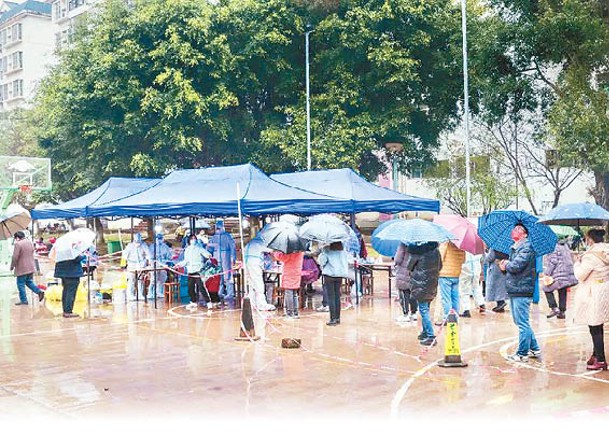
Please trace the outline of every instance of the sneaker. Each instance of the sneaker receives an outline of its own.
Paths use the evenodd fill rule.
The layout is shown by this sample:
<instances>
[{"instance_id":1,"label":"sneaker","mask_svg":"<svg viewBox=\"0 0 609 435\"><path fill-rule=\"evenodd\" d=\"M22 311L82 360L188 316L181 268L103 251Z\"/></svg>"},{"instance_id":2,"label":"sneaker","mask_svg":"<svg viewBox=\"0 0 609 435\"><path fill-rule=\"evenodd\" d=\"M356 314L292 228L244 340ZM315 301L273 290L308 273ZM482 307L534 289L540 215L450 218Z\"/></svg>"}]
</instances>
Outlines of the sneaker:
<instances>
[{"instance_id":1,"label":"sneaker","mask_svg":"<svg viewBox=\"0 0 609 435\"><path fill-rule=\"evenodd\" d=\"M18 301L20 302L15 303L16 306L23 305L28 305L28 302L24 302Z\"/></svg>"},{"instance_id":2,"label":"sneaker","mask_svg":"<svg viewBox=\"0 0 609 435\"><path fill-rule=\"evenodd\" d=\"M207 309L210 310L213 308L213 304L210 302L209 301L206 305Z\"/></svg>"},{"instance_id":3,"label":"sneaker","mask_svg":"<svg viewBox=\"0 0 609 435\"><path fill-rule=\"evenodd\" d=\"M601 362L597 361L593 364L589 365L586 366L587 370L607 370L608 368L608 366L606 362Z\"/></svg>"},{"instance_id":4,"label":"sneaker","mask_svg":"<svg viewBox=\"0 0 609 435\"><path fill-rule=\"evenodd\" d=\"M505 312L505 308L507 304L508 303L502 302L504 303L498 303L497 306L493 307L492 310L494 312Z\"/></svg>"},{"instance_id":5,"label":"sneaker","mask_svg":"<svg viewBox=\"0 0 609 435\"><path fill-rule=\"evenodd\" d=\"M486 308L484 304L479 306L479 311L480 313L484 313L486 312Z\"/></svg>"},{"instance_id":6,"label":"sneaker","mask_svg":"<svg viewBox=\"0 0 609 435\"><path fill-rule=\"evenodd\" d=\"M74 313L63 313L63 317L66 318L79 318L80 316L78 314Z\"/></svg>"},{"instance_id":7,"label":"sneaker","mask_svg":"<svg viewBox=\"0 0 609 435\"><path fill-rule=\"evenodd\" d=\"M435 346L437 343L436 337L427 337L427 338L420 340L420 344L424 346Z\"/></svg>"},{"instance_id":8,"label":"sneaker","mask_svg":"<svg viewBox=\"0 0 609 435\"><path fill-rule=\"evenodd\" d=\"M469 310L465 310L461 315L460 317L467 318L471 318L471 314Z\"/></svg>"},{"instance_id":9,"label":"sneaker","mask_svg":"<svg viewBox=\"0 0 609 435\"><path fill-rule=\"evenodd\" d=\"M314 311L319 312L329 312L329 307L327 306L320 306Z\"/></svg>"},{"instance_id":10,"label":"sneaker","mask_svg":"<svg viewBox=\"0 0 609 435\"><path fill-rule=\"evenodd\" d=\"M546 316L548 319L556 316L559 314L559 310L557 309L552 309L552 311Z\"/></svg>"},{"instance_id":11,"label":"sneaker","mask_svg":"<svg viewBox=\"0 0 609 435\"><path fill-rule=\"evenodd\" d=\"M409 315L401 315L403 316L399 316L396 320L396 322L401 323L409 322L410 320L410 319Z\"/></svg>"},{"instance_id":12,"label":"sneaker","mask_svg":"<svg viewBox=\"0 0 609 435\"><path fill-rule=\"evenodd\" d=\"M596 363L597 361L597 359L593 354L588 360L586 364L588 365L592 365Z\"/></svg>"},{"instance_id":13,"label":"sneaker","mask_svg":"<svg viewBox=\"0 0 609 435\"><path fill-rule=\"evenodd\" d=\"M426 333L424 331L420 333L417 337L418 340L420 341L426 339L428 337Z\"/></svg>"},{"instance_id":14,"label":"sneaker","mask_svg":"<svg viewBox=\"0 0 609 435\"><path fill-rule=\"evenodd\" d=\"M566 317L564 312L559 312L556 316L557 319L565 319Z\"/></svg>"},{"instance_id":15,"label":"sneaker","mask_svg":"<svg viewBox=\"0 0 609 435\"><path fill-rule=\"evenodd\" d=\"M433 324L436 326L440 326L444 325L444 321L437 321Z\"/></svg>"},{"instance_id":16,"label":"sneaker","mask_svg":"<svg viewBox=\"0 0 609 435\"><path fill-rule=\"evenodd\" d=\"M541 358L542 353L541 350L529 350L528 356L531 358Z\"/></svg>"},{"instance_id":17,"label":"sneaker","mask_svg":"<svg viewBox=\"0 0 609 435\"><path fill-rule=\"evenodd\" d=\"M522 362L520 363L528 362L529 358L528 356L524 355L520 355L516 353L517 354L509 355L505 358L509 361L514 362Z\"/></svg>"},{"instance_id":18,"label":"sneaker","mask_svg":"<svg viewBox=\"0 0 609 435\"><path fill-rule=\"evenodd\" d=\"M410 321L417 321L417 317L418 318L416 313L412 313L409 315Z\"/></svg>"}]
</instances>

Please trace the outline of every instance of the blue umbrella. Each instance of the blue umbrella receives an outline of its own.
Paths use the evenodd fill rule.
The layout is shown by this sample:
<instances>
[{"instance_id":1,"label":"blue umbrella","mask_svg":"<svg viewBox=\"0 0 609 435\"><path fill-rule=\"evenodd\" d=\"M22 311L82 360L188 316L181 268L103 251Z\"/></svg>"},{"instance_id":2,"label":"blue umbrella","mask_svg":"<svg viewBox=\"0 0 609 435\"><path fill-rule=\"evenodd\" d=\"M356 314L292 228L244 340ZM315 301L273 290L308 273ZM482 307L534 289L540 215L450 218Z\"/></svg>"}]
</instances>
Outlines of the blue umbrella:
<instances>
[{"instance_id":1,"label":"blue umbrella","mask_svg":"<svg viewBox=\"0 0 609 435\"><path fill-rule=\"evenodd\" d=\"M372 247L382 255L393 257L401 243L408 245L420 245L429 242L442 242L457 238L455 236L440 226L431 222L420 219L397 219L385 223L378 227L372 234Z\"/></svg>"},{"instance_id":2,"label":"blue umbrella","mask_svg":"<svg viewBox=\"0 0 609 435\"><path fill-rule=\"evenodd\" d=\"M553 209L545 216L538 221L545 224L575 226L579 227L581 225L588 226L605 225L609 220L609 212L603 208L595 204L589 203L572 203L559 206Z\"/></svg>"},{"instance_id":3,"label":"blue umbrella","mask_svg":"<svg viewBox=\"0 0 609 435\"><path fill-rule=\"evenodd\" d=\"M479 218L478 233L485 243L491 248L504 253L509 253L514 242L511 238L511 232L516 224L521 224L526 228L529 234L528 237L537 256L541 256L553 252L558 239L556 235L549 227L538 222L538 218L522 210L496 210Z\"/></svg>"}]
</instances>

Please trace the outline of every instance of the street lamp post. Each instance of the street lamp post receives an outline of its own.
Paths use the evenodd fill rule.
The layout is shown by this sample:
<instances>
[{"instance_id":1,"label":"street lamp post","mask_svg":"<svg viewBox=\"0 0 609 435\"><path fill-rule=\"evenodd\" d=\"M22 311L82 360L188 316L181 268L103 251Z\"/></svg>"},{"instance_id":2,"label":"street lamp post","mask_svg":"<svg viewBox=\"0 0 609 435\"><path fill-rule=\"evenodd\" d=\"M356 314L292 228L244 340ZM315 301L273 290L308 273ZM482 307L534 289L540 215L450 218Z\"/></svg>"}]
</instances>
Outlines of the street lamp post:
<instances>
[{"instance_id":1,"label":"street lamp post","mask_svg":"<svg viewBox=\"0 0 609 435\"><path fill-rule=\"evenodd\" d=\"M309 34L314 30L307 30L305 33L305 48L306 78L306 101L307 143L307 170L311 170L311 138L310 115L310 91L309 68ZM306 28L310 28L309 24Z\"/></svg>"},{"instance_id":2,"label":"street lamp post","mask_svg":"<svg viewBox=\"0 0 609 435\"><path fill-rule=\"evenodd\" d=\"M464 120L465 136L464 140L465 154L466 193L466 207L467 217L470 217L471 197L470 151L469 136L469 106L468 83L468 70L467 47L467 31L466 8L466 0L461 0L462 12L462 28L463 50L463 64L464 86Z\"/></svg>"}]
</instances>

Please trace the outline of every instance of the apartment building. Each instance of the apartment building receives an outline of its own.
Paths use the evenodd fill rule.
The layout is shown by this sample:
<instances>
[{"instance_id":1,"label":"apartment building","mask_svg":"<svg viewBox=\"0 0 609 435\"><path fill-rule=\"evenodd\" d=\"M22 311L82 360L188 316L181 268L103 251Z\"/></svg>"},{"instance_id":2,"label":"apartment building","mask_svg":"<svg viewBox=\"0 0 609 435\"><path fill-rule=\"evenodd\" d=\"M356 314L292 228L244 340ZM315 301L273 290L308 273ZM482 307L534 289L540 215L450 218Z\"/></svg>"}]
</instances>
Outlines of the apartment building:
<instances>
[{"instance_id":1,"label":"apartment building","mask_svg":"<svg viewBox=\"0 0 609 435\"><path fill-rule=\"evenodd\" d=\"M48 0L52 8L52 22L54 26L54 41L56 49L60 49L68 44L79 20L90 10L92 5L96 3L96 0Z\"/></svg>"},{"instance_id":2,"label":"apartment building","mask_svg":"<svg viewBox=\"0 0 609 435\"><path fill-rule=\"evenodd\" d=\"M20 3L4 1L0 2L0 111L10 110L26 105L34 96L39 82L46 74L53 60L53 26L51 22L51 6L44 2L33 0L28 0Z\"/></svg>"}]
</instances>

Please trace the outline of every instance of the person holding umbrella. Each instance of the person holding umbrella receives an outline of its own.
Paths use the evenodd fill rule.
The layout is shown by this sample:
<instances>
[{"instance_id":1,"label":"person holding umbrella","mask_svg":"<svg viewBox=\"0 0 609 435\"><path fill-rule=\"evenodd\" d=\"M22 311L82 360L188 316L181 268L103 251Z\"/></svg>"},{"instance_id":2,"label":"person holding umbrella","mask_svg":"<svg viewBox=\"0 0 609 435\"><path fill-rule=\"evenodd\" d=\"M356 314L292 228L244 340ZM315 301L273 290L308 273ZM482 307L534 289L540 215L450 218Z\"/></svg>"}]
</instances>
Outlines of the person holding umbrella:
<instances>
[{"instance_id":1,"label":"person holding umbrella","mask_svg":"<svg viewBox=\"0 0 609 435\"><path fill-rule=\"evenodd\" d=\"M33 280L33 275L35 271L34 248L33 244L26 237L23 231L16 231L13 236L15 241L10 269L14 271L16 278L19 297L19 301L14 305L28 305L28 301L25 289L26 286L34 293L38 295L40 301L42 302L44 298L44 293L38 288Z\"/></svg>"},{"instance_id":2,"label":"person holding umbrella","mask_svg":"<svg viewBox=\"0 0 609 435\"><path fill-rule=\"evenodd\" d=\"M78 255L77 257L56 262L54 276L61 279L63 288L62 293L62 298L63 318L76 318L81 317L77 314L72 312L80 279L83 275L83 271L81 263L86 257L83 255Z\"/></svg>"},{"instance_id":3,"label":"person holding umbrella","mask_svg":"<svg viewBox=\"0 0 609 435\"><path fill-rule=\"evenodd\" d=\"M437 242L429 242L418 245L408 245L409 258L406 268L410 273L410 279L411 295L417 300L420 314L421 316L422 330L418 337L421 345L428 346L433 346L437 342L430 315L430 304L436 298L439 276L439 272L442 267L442 262Z\"/></svg>"},{"instance_id":4,"label":"person holding umbrella","mask_svg":"<svg viewBox=\"0 0 609 435\"><path fill-rule=\"evenodd\" d=\"M319 264L322 270L324 288L327 293L330 316L330 321L326 323L329 326L336 326L340 324L340 313L341 309L340 296L340 290L343 279L348 278L349 274L348 256L343 246L342 242L332 242L329 246L325 246L322 250L318 258Z\"/></svg>"},{"instance_id":5,"label":"person holding umbrella","mask_svg":"<svg viewBox=\"0 0 609 435\"><path fill-rule=\"evenodd\" d=\"M502 260L499 265L500 269L506 272L506 286L514 322L519 330L519 345L516 353L508 356L508 360L514 362L526 362L530 357L537 358L541 357L541 351L530 323L530 308L535 287L536 274L535 269L536 254L528 237L529 232L523 224L516 224L513 228L510 235L514 243L508 260Z\"/></svg>"},{"instance_id":6,"label":"person holding umbrella","mask_svg":"<svg viewBox=\"0 0 609 435\"><path fill-rule=\"evenodd\" d=\"M85 257L82 254L92 246L95 239L95 233L89 229L81 228L70 232L59 238L54 245L49 255L50 258L55 261L55 267L54 276L61 279L63 288L62 297L63 318L73 318L80 316L72 312L80 279L83 275L83 269L81 264Z\"/></svg>"},{"instance_id":7,"label":"person holding umbrella","mask_svg":"<svg viewBox=\"0 0 609 435\"><path fill-rule=\"evenodd\" d=\"M251 300L254 307L261 311L272 311L277 310L275 306L267 302L265 293L264 272L264 254L272 251L267 246L262 237L259 234L249 242L245 247L245 253L244 258L247 274L247 282L253 294Z\"/></svg>"},{"instance_id":8,"label":"person holding umbrella","mask_svg":"<svg viewBox=\"0 0 609 435\"><path fill-rule=\"evenodd\" d=\"M284 300L285 314L289 319L298 318L298 292L300 288L301 280L301 275L304 258L304 252L307 248L306 243L300 236L299 228L291 222L283 221L267 224L260 233L261 239L272 252L272 257L283 264L281 279L281 287L284 291ZM262 257L260 265L255 265L255 268L264 267L263 252L259 252ZM258 279L258 286L262 296L264 293L264 287ZM260 301L262 304L262 297Z\"/></svg>"}]
</instances>

